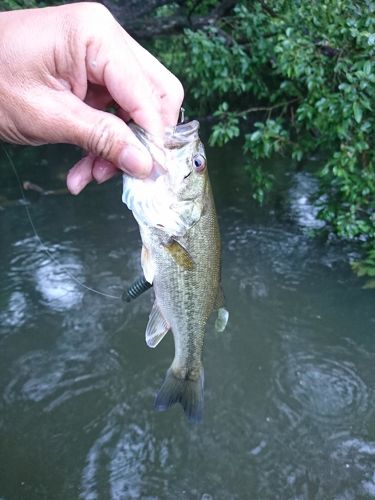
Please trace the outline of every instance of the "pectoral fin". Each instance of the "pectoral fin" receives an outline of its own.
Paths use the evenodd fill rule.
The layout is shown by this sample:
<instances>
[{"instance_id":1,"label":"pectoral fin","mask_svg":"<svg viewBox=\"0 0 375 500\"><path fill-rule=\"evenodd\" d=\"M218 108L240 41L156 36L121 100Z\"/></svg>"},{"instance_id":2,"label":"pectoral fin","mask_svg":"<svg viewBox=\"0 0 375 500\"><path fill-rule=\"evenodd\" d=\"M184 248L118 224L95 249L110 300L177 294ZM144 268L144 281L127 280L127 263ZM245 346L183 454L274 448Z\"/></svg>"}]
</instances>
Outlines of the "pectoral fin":
<instances>
[{"instance_id":1,"label":"pectoral fin","mask_svg":"<svg viewBox=\"0 0 375 500\"><path fill-rule=\"evenodd\" d=\"M195 264L190 253L188 251L181 243L174 239L165 245L165 248L170 254L178 265L184 269L189 270L194 270Z\"/></svg>"},{"instance_id":2,"label":"pectoral fin","mask_svg":"<svg viewBox=\"0 0 375 500\"><path fill-rule=\"evenodd\" d=\"M146 342L149 347L155 348L163 338L170 328L170 326L161 314L160 310L155 301L152 310L150 314L149 321L146 330Z\"/></svg>"}]
</instances>

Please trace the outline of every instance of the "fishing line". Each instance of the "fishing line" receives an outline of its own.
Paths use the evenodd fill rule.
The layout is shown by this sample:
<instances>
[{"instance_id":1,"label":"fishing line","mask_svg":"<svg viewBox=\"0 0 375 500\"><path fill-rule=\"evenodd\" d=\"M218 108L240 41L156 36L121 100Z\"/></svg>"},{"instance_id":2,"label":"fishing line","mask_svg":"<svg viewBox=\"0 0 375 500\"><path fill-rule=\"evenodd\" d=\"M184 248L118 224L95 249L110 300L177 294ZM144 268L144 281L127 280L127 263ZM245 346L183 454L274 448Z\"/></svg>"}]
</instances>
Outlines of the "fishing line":
<instances>
[{"instance_id":1,"label":"fishing line","mask_svg":"<svg viewBox=\"0 0 375 500\"><path fill-rule=\"evenodd\" d=\"M30 224L35 237L39 243L42 249L50 259L54 263L61 267L59 262L52 254L42 240L37 231L32 219L28 204L20 178L14 163L5 146L3 144L2 148L16 177L21 194L25 210ZM105 297L113 299L120 299L123 297L110 294L90 287L86 285L73 275L66 269L62 268L62 271L72 280L79 285L87 290Z\"/></svg>"}]
</instances>

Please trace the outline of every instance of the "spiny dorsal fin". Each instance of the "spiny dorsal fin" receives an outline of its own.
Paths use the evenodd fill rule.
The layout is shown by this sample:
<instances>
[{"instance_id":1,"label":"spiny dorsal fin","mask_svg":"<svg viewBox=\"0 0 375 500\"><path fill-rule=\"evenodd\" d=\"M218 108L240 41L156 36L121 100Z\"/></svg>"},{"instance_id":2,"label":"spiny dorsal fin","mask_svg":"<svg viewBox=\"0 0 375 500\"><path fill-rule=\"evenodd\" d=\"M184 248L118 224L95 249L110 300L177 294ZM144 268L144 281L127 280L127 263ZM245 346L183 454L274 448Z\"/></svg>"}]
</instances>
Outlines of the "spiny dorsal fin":
<instances>
[{"instance_id":1,"label":"spiny dorsal fin","mask_svg":"<svg viewBox=\"0 0 375 500\"><path fill-rule=\"evenodd\" d=\"M174 239L165 245L166 250L167 250L179 266L187 270L194 270L195 264L192 257L188 251L181 243Z\"/></svg>"},{"instance_id":2,"label":"spiny dorsal fin","mask_svg":"<svg viewBox=\"0 0 375 500\"><path fill-rule=\"evenodd\" d=\"M163 338L170 328L170 326L164 318L161 313L155 301L150 315L148 324L146 328L146 333L145 333L147 345L152 348L155 348Z\"/></svg>"}]
</instances>

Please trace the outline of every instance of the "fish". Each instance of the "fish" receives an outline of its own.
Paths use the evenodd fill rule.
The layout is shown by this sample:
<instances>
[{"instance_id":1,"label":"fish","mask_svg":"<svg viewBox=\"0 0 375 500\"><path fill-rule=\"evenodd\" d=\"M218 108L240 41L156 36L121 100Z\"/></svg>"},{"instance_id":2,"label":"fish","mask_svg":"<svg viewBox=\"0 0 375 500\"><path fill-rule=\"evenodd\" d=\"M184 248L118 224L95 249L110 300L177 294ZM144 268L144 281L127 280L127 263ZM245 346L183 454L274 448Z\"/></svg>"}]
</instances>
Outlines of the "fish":
<instances>
[{"instance_id":1,"label":"fish","mask_svg":"<svg viewBox=\"0 0 375 500\"><path fill-rule=\"evenodd\" d=\"M153 169L150 177L144 180L123 176L123 201L132 212L139 226L142 241L141 262L144 275L129 291L127 301L141 292L153 285L155 299L146 329L146 344L154 349L171 329L175 346L175 355L155 400L155 409L162 412L176 403L180 403L188 419L193 422L200 422L203 416L204 396L204 372L202 356L207 322L213 311L219 311L215 326L218 331L224 331L228 318L228 313L224 306L224 298L221 285L221 245L219 228L211 186L208 174L205 150L199 136L199 122L195 120L166 128L163 145L158 144L147 132L135 124L131 125L132 131L149 151L153 159Z\"/></svg>"}]
</instances>

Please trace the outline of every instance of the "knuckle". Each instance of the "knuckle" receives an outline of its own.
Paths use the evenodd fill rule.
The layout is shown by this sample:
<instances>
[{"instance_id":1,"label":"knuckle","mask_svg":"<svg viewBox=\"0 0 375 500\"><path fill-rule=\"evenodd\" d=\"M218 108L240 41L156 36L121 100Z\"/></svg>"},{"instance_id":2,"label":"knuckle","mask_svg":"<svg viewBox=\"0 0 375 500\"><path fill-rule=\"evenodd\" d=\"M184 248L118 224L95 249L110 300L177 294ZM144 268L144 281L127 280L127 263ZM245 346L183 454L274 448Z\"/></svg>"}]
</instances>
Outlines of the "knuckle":
<instances>
[{"instance_id":1,"label":"knuckle","mask_svg":"<svg viewBox=\"0 0 375 500\"><path fill-rule=\"evenodd\" d=\"M106 6L101 3L97 2L92 3L88 4L90 8L90 13L94 16L95 16L102 21L103 21L103 16L105 16L105 18L111 18L112 20L112 16L109 10Z\"/></svg>"},{"instance_id":2,"label":"knuckle","mask_svg":"<svg viewBox=\"0 0 375 500\"><path fill-rule=\"evenodd\" d=\"M115 142L114 132L112 125L108 119L104 118L95 124L89 134L87 142L87 150L94 154L106 159L110 159L113 154L113 149Z\"/></svg>"},{"instance_id":3,"label":"knuckle","mask_svg":"<svg viewBox=\"0 0 375 500\"><path fill-rule=\"evenodd\" d=\"M66 22L67 30L72 30L75 39L84 36L93 36L102 31L107 26L108 30L111 24L113 17L109 10L101 3L82 2L68 5Z\"/></svg>"},{"instance_id":4,"label":"knuckle","mask_svg":"<svg viewBox=\"0 0 375 500\"><path fill-rule=\"evenodd\" d=\"M85 3L76 4L79 11L81 15L85 17L87 23L87 16L100 19L103 20L103 16L111 16L110 12L106 6L101 3L97 2L89 2Z\"/></svg>"}]
</instances>

